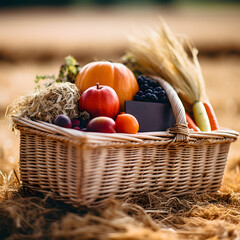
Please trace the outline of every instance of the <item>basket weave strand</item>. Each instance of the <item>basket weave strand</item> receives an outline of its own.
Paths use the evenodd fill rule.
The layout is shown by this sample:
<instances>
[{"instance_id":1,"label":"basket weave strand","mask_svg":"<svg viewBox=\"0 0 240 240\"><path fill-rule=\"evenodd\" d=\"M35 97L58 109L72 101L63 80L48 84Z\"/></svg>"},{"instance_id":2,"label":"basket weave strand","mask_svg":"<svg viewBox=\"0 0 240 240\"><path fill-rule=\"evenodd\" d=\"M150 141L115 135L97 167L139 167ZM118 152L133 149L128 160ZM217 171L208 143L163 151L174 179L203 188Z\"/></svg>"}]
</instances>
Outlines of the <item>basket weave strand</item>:
<instances>
[{"instance_id":1,"label":"basket weave strand","mask_svg":"<svg viewBox=\"0 0 240 240\"><path fill-rule=\"evenodd\" d=\"M232 130L223 130L197 133L190 131L187 127L184 108L180 100L172 87L161 79L157 79L168 95L175 117L176 123L174 127L164 132L154 132L133 134L113 134L82 132L71 129L65 129L58 126L42 122L37 122L21 118L14 118L14 123L20 131L20 174L22 183L45 194L51 193L54 198L76 206L98 207L106 205L111 198L125 199L130 195L149 191L153 192L160 191L169 196L180 196L193 193L215 192L220 188L229 150L230 144L237 139L238 133Z\"/></svg>"}]
</instances>

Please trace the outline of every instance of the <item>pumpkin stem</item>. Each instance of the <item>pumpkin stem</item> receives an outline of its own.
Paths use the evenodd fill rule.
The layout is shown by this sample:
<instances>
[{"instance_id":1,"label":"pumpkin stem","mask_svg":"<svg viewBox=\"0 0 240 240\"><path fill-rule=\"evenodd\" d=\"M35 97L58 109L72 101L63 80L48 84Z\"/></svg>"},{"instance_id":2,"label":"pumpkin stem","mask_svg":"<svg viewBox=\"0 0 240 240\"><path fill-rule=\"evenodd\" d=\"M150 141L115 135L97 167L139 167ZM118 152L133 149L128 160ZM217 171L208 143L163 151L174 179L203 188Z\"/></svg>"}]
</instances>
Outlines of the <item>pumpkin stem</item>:
<instances>
[{"instance_id":1,"label":"pumpkin stem","mask_svg":"<svg viewBox=\"0 0 240 240\"><path fill-rule=\"evenodd\" d=\"M100 83L96 83L97 89L99 90L100 89L99 84Z\"/></svg>"}]
</instances>

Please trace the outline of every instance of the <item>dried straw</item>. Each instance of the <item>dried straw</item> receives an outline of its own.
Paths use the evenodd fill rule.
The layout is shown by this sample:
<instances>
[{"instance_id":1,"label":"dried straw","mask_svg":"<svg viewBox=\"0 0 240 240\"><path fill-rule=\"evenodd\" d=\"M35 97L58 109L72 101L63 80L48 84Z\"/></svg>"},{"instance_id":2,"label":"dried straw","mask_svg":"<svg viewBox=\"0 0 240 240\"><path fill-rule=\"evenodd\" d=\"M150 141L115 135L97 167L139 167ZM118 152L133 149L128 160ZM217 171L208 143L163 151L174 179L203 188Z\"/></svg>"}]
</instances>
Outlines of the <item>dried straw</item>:
<instances>
[{"instance_id":1,"label":"dried straw","mask_svg":"<svg viewBox=\"0 0 240 240\"><path fill-rule=\"evenodd\" d=\"M192 198L172 198L168 199L162 195L138 195L138 203L134 201L125 203L116 201L109 202L109 205L103 209L92 209L82 208L76 209L52 200L46 196L44 198L29 190L20 188L11 198L0 201L0 234L11 238L8 239L80 239L87 240L91 239L102 240L141 240L150 239L148 240L193 239L199 240L206 239L239 239L240 235L240 228L238 224L240 220L239 211L239 194L236 202L232 200L234 193L228 194L224 194L196 196Z\"/></svg>"},{"instance_id":2,"label":"dried straw","mask_svg":"<svg viewBox=\"0 0 240 240\"><path fill-rule=\"evenodd\" d=\"M20 98L15 100L12 105L8 108L7 113L8 116L16 116L20 117L29 118L33 120L39 120L47 122L52 123L55 118L60 114L64 114L69 116L71 118L77 117L79 114L78 105L78 101L80 97L80 93L78 89L74 84L67 82L63 83L55 83L48 87L42 90L37 90L29 95L20 97Z\"/></svg>"},{"instance_id":3,"label":"dried straw","mask_svg":"<svg viewBox=\"0 0 240 240\"><path fill-rule=\"evenodd\" d=\"M178 39L162 19L160 29L149 29L137 36L130 36L130 42L129 53L135 60L138 66L138 68L143 74L159 76L163 78L167 81L174 87L184 104L188 109L192 106L194 102L206 98L205 84L203 78L199 62L197 57L198 51L196 48L192 48L188 41L187 43L192 57L189 56L186 51L183 44Z\"/></svg>"},{"instance_id":4,"label":"dried straw","mask_svg":"<svg viewBox=\"0 0 240 240\"><path fill-rule=\"evenodd\" d=\"M106 208L100 209L74 208L70 206L56 201L24 187L21 187L18 181L17 176L14 172L7 174L0 172L0 236L4 239L78 239L88 240L90 239L103 240L169 240L173 239L186 240L218 239L225 240L235 240L240 238L240 216L239 212L240 202L240 193L223 193L208 195L193 195L182 198L169 198L163 194L159 193L145 193L133 196L126 202L121 202L112 200ZM237 171L238 167L236 164L233 168Z\"/></svg>"}]
</instances>

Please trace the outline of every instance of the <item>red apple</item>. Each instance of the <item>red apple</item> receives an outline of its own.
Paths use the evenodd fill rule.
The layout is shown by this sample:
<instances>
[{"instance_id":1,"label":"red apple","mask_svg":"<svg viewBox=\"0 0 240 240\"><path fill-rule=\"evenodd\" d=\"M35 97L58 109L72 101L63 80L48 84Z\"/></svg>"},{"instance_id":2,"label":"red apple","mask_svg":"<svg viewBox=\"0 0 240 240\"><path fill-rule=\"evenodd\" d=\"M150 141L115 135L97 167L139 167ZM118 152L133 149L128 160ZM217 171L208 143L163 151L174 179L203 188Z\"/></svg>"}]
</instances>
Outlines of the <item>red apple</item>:
<instances>
[{"instance_id":1,"label":"red apple","mask_svg":"<svg viewBox=\"0 0 240 240\"><path fill-rule=\"evenodd\" d=\"M116 124L114 120L112 118L101 116L102 117L98 117L94 118L88 123L87 128L88 131L96 132L109 133L114 133L115 131Z\"/></svg>"},{"instance_id":2,"label":"red apple","mask_svg":"<svg viewBox=\"0 0 240 240\"><path fill-rule=\"evenodd\" d=\"M86 111L93 117L104 116L112 118L115 118L119 111L120 104L119 99L114 89L108 86L103 85L99 85L97 82L97 85L89 88L83 92L79 100L79 105L80 111Z\"/></svg>"}]
</instances>

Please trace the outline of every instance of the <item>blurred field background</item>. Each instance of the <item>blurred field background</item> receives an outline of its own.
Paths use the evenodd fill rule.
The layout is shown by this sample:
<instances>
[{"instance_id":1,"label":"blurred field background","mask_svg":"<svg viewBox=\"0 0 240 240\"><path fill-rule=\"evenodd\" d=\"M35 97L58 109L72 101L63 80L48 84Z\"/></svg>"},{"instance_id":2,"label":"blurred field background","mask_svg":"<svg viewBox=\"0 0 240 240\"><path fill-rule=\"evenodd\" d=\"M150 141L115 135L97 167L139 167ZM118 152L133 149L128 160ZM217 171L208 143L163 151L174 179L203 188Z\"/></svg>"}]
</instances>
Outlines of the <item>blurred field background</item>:
<instances>
[{"instance_id":1,"label":"blurred field background","mask_svg":"<svg viewBox=\"0 0 240 240\"><path fill-rule=\"evenodd\" d=\"M216 112L220 125L240 132L240 99L239 95L240 85L240 6L239 1L148 1L71 1L64 0L58 1L16 1L12 0L8 1L0 0L0 117L3 119L7 106L16 98L33 90L35 86L34 80L36 75L46 75L57 74L60 66L63 62L66 55L73 55L82 65L90 61L106 59L116 61L125 53L128 44L127 35L146 26L157 26L159 16L163 17L175 33L186 35L200 51L199 58L202 68L207 88L208 95ZM8 126L8 122L1 120L0 129L0 170L7 172L14 168L18 169L19 136L12 133ZM240 140L231 145L229 156L228 168L225 174L222 190L233 191L239 187L233 185L240 182Z\"/></svg>"},{"instance_id":2,"label":"blurred field background","mask_svg":"<svg viewBox=\"0 0 240 240\"><path fill-rule=\"evenodd\" d=\"M207 92L222 126L240 131L239 119L240 109L239 87L240 69L240 7L237 3L218 4L214 1L205 2L171 1L167 4L157 4L157 1L148 4L143 1L136 1L129 5L125 4L110 4L110 2L96 1L96 5L85 2L81 4L74 1L67 5L67 1L58 2L58 7L54 1L49 1L50 6L34 0L36 6L31 6L30 1L24 1L21 7L19 1L11 1L1 2L0 19L0 113L2 118L7 107L15 98L28 93L34 89L34 80L36 75L46 75L57 74L60 66L63 62L65 56L72 55L82 64L95 60L107 59L112 60L118 60L126 51L128 44L127 34L132 34L137 30L149 26L157 26L159 17L163 17L176 34L185 34L200 51L199 57L207 87ZM1 122L0 131L0 156L9 155L9 157L0 157L14 164L18 161L18 138L13 135L5 122ZM229 156L237 156L239 147L238 143L233 143Z\"/></svg>"}]
</instances>

